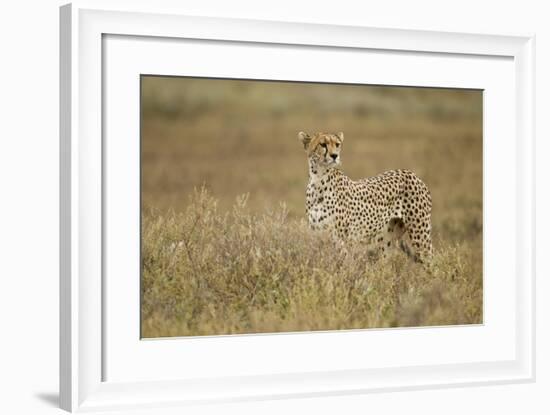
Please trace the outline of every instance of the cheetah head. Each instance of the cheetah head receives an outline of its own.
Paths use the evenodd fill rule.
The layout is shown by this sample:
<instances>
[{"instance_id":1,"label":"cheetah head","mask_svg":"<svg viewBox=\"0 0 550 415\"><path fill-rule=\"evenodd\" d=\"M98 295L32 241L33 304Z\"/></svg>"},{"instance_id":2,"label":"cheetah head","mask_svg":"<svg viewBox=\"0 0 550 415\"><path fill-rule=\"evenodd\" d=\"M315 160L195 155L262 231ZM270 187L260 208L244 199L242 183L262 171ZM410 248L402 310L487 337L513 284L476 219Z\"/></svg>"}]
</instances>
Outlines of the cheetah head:
<instances>
[{"instance_id":1,"label":"cheetah head","mask_svg":"<svg viewBox=\"0 0 550 415\"><path fill-rule=\"evenodd\" d=\"M321 133L321 132L310 135L304 132L299 132L298 137L305 149L311 164L325 168L338 166L340 163L340 153L345 135L341 132L336 134L326 133Z\"/></svg>"}]
</instances>

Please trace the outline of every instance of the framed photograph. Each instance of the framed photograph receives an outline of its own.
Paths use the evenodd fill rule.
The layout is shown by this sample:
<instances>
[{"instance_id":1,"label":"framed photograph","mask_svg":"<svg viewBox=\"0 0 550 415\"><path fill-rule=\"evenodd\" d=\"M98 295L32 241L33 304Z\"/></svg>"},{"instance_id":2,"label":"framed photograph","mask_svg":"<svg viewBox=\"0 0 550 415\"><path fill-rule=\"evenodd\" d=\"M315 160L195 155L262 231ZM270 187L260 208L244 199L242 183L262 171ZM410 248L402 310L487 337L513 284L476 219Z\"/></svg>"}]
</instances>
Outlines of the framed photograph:
<instances>
[{"instance_id":1,"label":"framed photograph","mask_svg":"<svg viewBox=\"0 0 550 415\"><path fill-rule=\"evenodd\" d=\"M534 275L533 78L534 39L529 36L505 36L194 17L129 6L100 7L84 2L61 7L61 406L67 410L113 410L219 402L532 381L534 377Z\"/></svg>"},{"instance_id":2,"label":"framed photograph","mask_svg":"<svg viewBox=\"0 0 550 415\"><path fill-rule=\"evenodd\" d=\"M483 324L482 241L483 237L482 128L483 90L414 87L141 75L141 338L147 338L359 329ZM306 133L299 129L305 126L331 132ZM346 135L337 127L346 125ZM372 177L360 178L370 171Z\"/></svg>"}]
</instances>

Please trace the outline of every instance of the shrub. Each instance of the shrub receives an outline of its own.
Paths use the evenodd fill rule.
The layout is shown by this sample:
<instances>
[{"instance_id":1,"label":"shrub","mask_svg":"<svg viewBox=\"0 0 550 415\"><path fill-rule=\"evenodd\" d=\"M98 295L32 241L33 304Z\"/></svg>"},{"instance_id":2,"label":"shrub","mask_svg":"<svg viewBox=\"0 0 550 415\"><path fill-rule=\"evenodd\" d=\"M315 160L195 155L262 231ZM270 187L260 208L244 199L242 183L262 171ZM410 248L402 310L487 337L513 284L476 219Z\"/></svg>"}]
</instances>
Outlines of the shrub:
<instances>
[{"instance_id":1,"label":"shrub","mask_svg":"<svg viewBox=\"0 0 550 415\"><path fill-rule=\"evenodd\" d=\"M154 337L371 328L482 323L482 290L481 245L477 243L449 243L436 241L434 262L429 270L413 262L400 252L376 261L368 257L361 245L342 245L325 234L311 231L304 219L290 219L284 205L262 213L253 213L247 209L247 196L237 198L231 211L223 213L218 210L216 200L203 189L194 193L184 213L144 210L142 224L142 337Z\"/></svg>"}]
</instances>

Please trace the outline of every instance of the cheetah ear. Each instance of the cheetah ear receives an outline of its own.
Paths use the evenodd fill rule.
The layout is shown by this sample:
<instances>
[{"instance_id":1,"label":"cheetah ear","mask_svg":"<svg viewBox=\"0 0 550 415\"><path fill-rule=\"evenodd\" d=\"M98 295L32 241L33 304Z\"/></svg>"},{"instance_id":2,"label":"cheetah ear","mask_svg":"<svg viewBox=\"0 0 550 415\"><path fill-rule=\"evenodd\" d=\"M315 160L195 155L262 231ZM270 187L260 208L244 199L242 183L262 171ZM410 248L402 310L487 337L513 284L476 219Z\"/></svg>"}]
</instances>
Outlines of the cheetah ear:
<instances>
[{"instance_id":1,"label":"cheetah ear","mask_svg":"<svg viewBox=\"0 0 550 415\"><path fill-rule=\"evenodd\" d=\"M308 134L304 132L299 132L298 135L299 140L301 141L304 147L306 150L311 140L311 136Z\"/></svg>"},{"instance_id":2,"label":"cheetah ear","mask_svg":"<svg viewBox=\"0 0 550 415\"><path fill-rule=\"evenodd\" d=\"M345 141L344 140L344 133L342 132L338 132L337 135L341 142Z\"/></svg>"}]
</instances>

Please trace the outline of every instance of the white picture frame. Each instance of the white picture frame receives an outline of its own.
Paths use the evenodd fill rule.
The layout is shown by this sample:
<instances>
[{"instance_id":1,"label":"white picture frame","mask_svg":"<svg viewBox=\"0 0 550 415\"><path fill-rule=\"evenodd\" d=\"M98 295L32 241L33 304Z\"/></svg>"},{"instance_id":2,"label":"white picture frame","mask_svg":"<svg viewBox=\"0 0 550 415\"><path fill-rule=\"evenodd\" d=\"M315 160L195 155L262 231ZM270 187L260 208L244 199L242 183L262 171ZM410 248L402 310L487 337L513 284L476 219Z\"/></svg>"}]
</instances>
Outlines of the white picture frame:
<instances>
[{"instance_id":1,"label":"white picture frame","mask_svg":"<svg viewBox=\"0 0 550 415\"><path fill-rule=\"evenodd\" d=\"M185 16L185 13L161 14L152 6L147 10L114 4L106 5L84 1L61 7L61 286L60 397L61 407L69 411L123 409L142 407L164 407L193 403L327 395L451 386L534 381L534 174L533 170L534 148L534 38L530 36L507 36L433 32L414 30L338 26ZM515 130L509 133L513 139L509 154L516 158L510 178L515 184L514 218L516 227L513 248L515 270L508 271L514 283L513 337L511 358L407 367L387 365L369 369L331 368L331 370L255 374L231 373L231 368L223 375L168 377L164 380L127 379L110 382L104 377L109 365L105 354L111 347L104 337L110 314L106 312L105 237L110 223L103 218L107 207L103 196L110 177L105 172L105 101L109 86L104 83L105 40L110 36L139 37L159 40L188 39L213 42L239 42L266 45L284 45L289 48L312 47L388 51L502 58L513 59ZM281 337L263 336L264 342L280 342ZM227 338L218 339L222 347ZM405 336L412 330L400 332Z\"/></svg>"}]
</instances>

